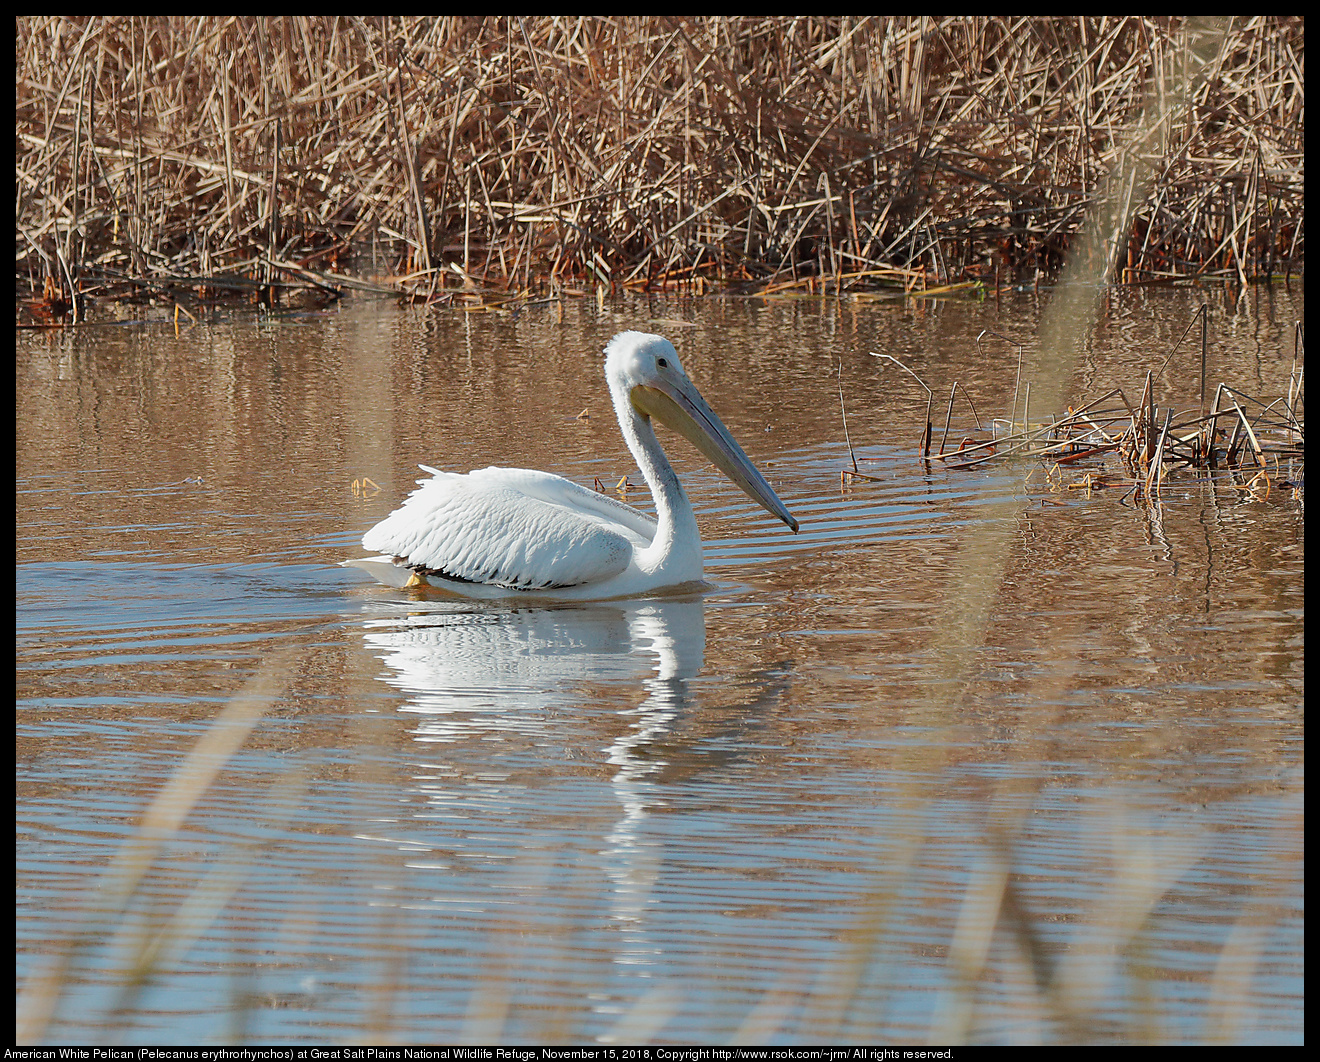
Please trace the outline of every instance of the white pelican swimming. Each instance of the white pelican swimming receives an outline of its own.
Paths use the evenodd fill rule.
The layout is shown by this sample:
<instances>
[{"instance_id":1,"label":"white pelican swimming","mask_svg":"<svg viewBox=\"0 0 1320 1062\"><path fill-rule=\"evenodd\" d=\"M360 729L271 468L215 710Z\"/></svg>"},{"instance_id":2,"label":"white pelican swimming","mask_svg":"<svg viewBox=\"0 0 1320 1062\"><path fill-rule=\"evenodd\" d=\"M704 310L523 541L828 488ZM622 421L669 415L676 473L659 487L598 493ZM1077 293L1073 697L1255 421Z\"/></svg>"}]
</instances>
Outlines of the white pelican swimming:
<instances>
[{"instance_id":1,"label":"white pelican swimming","mask_svg":"<svg viewBox=\"0 0 1320 1062\"><path fill-rule=\"evenodd\" d=\"M630 596L701 581L703 570L700 537L693 509L656 436L652 421L656 419L682 434L754 500L796 532L799 525L686 375L672 344L661 336L627 330L615 336L606 347L605 372L622 434L652 492L658 519L560 476L533 470L491 467L466 474L446 473L421 465L430 474L396 511L363 535L363 546L380 556L343 562L364 569L388 586L441 586L462 596L488 598L525 594L570 599L600 599Z\"/></svg>"}]
</instances>

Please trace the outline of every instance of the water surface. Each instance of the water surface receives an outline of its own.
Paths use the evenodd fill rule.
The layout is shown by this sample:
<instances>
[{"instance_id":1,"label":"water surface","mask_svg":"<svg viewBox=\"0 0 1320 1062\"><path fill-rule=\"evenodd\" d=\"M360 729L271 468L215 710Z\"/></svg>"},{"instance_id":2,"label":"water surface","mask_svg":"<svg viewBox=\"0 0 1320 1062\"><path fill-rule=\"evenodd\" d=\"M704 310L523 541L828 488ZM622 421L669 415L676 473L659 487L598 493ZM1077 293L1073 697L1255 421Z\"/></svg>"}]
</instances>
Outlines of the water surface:
<instances>
[{"instance_id":1,"label":"water surface","mask_svg":"<svg viewBox=\"0 0 1320 1062\"><path fill-rule=\"evenodd\" d=\"M1246 475L1177 476L1156 508L1007 463L958 472L916 459L926 394L869 352L899 356L939 394L960 379L986 422L1012 403L1019 351L982 330L1022 342L1029 379L1041 304L1024 295L1001 303L808 300L576 303L499 317L357 303L327 313L19 334L16 371L16 947L19 984L50 975L45 1041L759 1042L1301 1040L1303 1025L1303 507L1282 469L1268 495ZM468 603L389 590L335 564L411 489L419 461L455 471L497 464L543 468L650 501L613 422L599 352L612 333L635 326L670 335L699 386L803 525L795 537L672 435L664 439L699 513L711 589L703 596L555 607ZM1286 393L1302 293L1276 287L1235 302L1214 291L1118 294L1079 354L1074 397L1123 386L1134 399L1205 298L1212 302L1211 376L1271 400ZM144 869L122 914L105 915L149 806L246 689L261 715ZM1011 539L970 652L962 652L961 583L996 529ZM1196 406L1200 353L1185 341L1156 383L1161 404ZM859 467L874 479L847 482L840 388ZM130 972L152 939L162 950L144 980ZM953 434L976 430L960 401Z\"/></svg>"}]
</instances>

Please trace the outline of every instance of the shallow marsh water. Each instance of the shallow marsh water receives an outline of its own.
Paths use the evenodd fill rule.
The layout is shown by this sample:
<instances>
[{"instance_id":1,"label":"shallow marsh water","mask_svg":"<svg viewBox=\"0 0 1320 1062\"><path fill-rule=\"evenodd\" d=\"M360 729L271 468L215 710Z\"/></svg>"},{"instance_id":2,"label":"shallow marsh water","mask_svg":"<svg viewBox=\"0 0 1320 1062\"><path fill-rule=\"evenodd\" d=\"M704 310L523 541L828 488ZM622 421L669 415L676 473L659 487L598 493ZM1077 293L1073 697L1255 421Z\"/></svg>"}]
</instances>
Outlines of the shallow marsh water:
<instances>
[{"instance_id":1,"label":"shallow marsh water","mask_svg":"<svg viewBox=\"0 0 1320 1062\"><path fill-rule=\"evenodd\" d=\"M867 352L897 355L940 393L959 378L987 421L1012 403L1017 350L975 337L987 328L1025 343L1028 379L1041 305L1026 294L1004 302L580 301L499 317L358 303L308 315L19 334L17 356L16 972L31 1012L53 1005L41 1040L759 1042L1302 1039L1303 1021L1304 514L1280 475L1268 497L1228 474L1175 476L1155 510L1108 490L1071 489L1022 464L956 472L915 459L925 393ZM794 537L671 435L663 439L694 500L706 543L706 596L568 606L474 604L389 590L335 565L412 487L418 461L457 471L498 463L548 469L588 484L641 480L620 440L601 378L600 349L612 333L632 326L669 334L697 383L803 525ZM1182 333L1202 292L1117 294L1078 358L1075 397L1122 385L1133 398ZM1286 393L1302 292L1275 287L1234 302L1212 292L1210 378L1270 399ZM137 850L147 809L246 690L261 713L176 830ZM941 663L959 605L955 576L997 519L1013 539L972 652ZM1200 354L1187 339L1156 386L1160 404L1196 407ZM841 386L865 480L842 487ZM162 951L143 981L131 972L152 939ZM104 914L123 881L137 884L122 913ZM125 872L123 853L146 850L146 869ZM956 431L974 427L960 402Z\"/></svg>"}]
</instances>

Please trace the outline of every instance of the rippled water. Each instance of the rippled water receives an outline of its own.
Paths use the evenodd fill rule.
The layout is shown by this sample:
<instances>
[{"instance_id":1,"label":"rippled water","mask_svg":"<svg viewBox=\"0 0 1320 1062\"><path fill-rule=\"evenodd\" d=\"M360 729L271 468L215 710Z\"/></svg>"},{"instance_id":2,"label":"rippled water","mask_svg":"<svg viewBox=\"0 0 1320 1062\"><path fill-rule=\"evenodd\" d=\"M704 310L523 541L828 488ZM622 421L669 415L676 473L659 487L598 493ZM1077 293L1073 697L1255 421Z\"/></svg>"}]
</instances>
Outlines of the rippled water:
<instances>
[{"instance_id":1,"label":"rippled water","mask_svg":"<svg viewBox=\"0 0 1320 1062\"><path fill-rule=\"evenodd\" d=\"M578 302L501 318L360 304L323 314L19 334L17 356L16 969L31 1034L45 1040L768 1042L1301 1040L1303 1033L1304 508L1281 474L1269 494L1231 475L1176 477L1157 510L1008 464L956 472L916 459L926 395L868 352L895 354L942 394L959 378L986 421L1012 403L1018 352L982 329L1025 342L1028 379L1040 309L1027 297L1010 303ZM600 347L626 326L668 333L703 391L803 525L794 537L672 436L664 439L699 511L711 590L700 597L549 607L470 603L385 589L335 565L410 490L418 461L458 471L494 463L544 468L605 487L642 481L620 441L600 375ZM1185 329L1201 293L1138 292L1115 297L1080 357L1074 395L1138 389ZM1286 394L1302 294L1278 289L1212 305L1211 376L1270 399ZM1196 406L1199 352L1184 348L1157 383L1161 404ZM840 388L864 479L846 483ZM962 607L978 572L994 591L984 615ZM954 434L974 429L960 399ZM984 546L1007 534L1003 560Z\"/></svg>"}]
</instances>

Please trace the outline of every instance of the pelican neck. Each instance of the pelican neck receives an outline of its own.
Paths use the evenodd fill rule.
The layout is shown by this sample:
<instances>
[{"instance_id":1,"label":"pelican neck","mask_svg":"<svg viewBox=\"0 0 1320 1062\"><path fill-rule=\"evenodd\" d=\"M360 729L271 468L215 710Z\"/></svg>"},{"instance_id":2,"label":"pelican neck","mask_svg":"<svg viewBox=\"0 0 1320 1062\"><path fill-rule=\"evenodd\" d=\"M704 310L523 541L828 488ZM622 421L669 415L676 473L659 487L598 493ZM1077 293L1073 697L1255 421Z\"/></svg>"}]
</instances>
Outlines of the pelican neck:
<instances>
[{"instance_id":1,"label":"pelican neck","mask_svg":"<svg viewBox=\"0 0 1320 1062\"><path fill-rule=\"evenodd\" d=\"M658 528L652 545L662 545L667 555L673 543L679 540L699 541L699 533L691 504L675 471L657 437L651 419L636 410L626 396L616 396L616 408L622 435L652 493L655 504Z\"/></svg>"}]
</instances>

